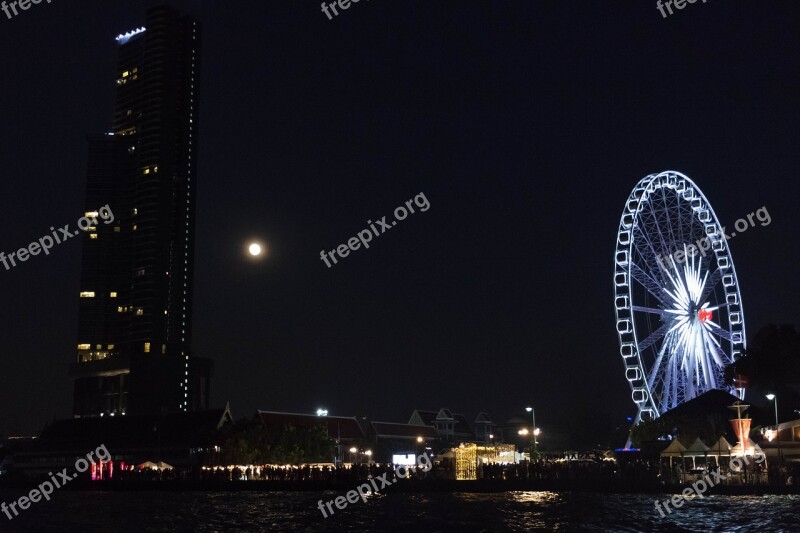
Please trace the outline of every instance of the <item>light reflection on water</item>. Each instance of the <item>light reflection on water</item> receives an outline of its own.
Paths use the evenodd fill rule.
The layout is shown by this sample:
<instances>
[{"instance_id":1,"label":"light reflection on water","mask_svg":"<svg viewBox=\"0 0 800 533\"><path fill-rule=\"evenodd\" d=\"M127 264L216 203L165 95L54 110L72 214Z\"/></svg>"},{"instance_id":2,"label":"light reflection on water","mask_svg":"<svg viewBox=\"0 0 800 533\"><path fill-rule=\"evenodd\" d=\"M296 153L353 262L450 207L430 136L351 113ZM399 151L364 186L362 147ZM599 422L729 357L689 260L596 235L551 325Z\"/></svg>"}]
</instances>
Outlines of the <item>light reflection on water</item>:
<instances>
[{"instance_id":1,"label":"light reflection on water","mask_svg":"<svg viewBox=\"0 0 800 533\"><path fill-rule=\"evenodd\" d=\"M207 492L85 492L59 491L50 502L39 502L10 522L0 513L0 531L71 532L119 532L316 531L536 531L540 530L637 532L642 531L799 531L800 496L714 496L693 499L664 519L660 518L654 507L655 495L534 492L513 492L486 494L458 493L388 493L355 503L325 519L317 507L319 500L328 501L344 494L330 491L309 493ZM0 501L11 502L20 495L0 491ZM657 495L660 501L668 495Z\"/></svg>"}]
</instances>

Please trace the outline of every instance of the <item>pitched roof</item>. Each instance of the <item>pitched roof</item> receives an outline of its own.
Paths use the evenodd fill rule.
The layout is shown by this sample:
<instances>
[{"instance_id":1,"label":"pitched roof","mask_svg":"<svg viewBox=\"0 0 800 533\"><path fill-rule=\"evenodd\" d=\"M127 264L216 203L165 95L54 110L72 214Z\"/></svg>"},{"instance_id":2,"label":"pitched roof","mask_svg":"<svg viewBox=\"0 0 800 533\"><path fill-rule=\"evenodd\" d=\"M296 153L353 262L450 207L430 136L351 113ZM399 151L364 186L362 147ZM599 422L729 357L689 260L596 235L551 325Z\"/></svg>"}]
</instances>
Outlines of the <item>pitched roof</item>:
<instances>
[{"instance_id":1,"label":"pitched roof","mask_svg":"<svg viewBox=\"0 0 800 533\"><path fill-rule=\"evenodd\" d=\"M401 423L379 422L372 422L371 425L376 436L387 438L395 437L410 438L414 438L420 436L424 438L431 439L436 438L437 434L435 430L432 426L424 426L412 425Z\"/></svg>"},{"instance_id":2,"label":"pitched roof","mask_svg":"<svg viewBox=\"0 0 800 533\"><path fill-rule=\"evenodd\" d=\"M418 415L424 425L434 426L436 421L451 420L454 422L454 433L464 435L472 435L471 425L463 414L452 413L449 409L441 409L438 411L416 410L412 416L413 420L414 415Z\"/></svg>"},{"instance_id":3,"label":"pitched roof","mask_svg":"<svg viewBox=\"0 0 800 533\"><path fill-rule=\"evenodd\" d=\"M258 410L257 415L263 424L268 425L284 425L306 427L310 427L322 425L327 428L328 433L331 438L356 439L360 439L365 437L365 433L358 421L355 417L330 416L318 416L314 414L288 413L284 412L264 411Z\"/></svg>"},{"instance_id":4,"label":"pitched roof","mask_svg":"<svg viewBox=\"0 0 800 533\"><path fill-rule=\"evenodd\" d=\"M491 420L488 414L484 412L480 412L476 417L475 422L477 423L486 422L491 423Z\"/></svg>"},{"instance_id":5,"label":"pitched roof","mask_svg":"<svg viewBox=\"0 0 800 533\"><path fill-rule=\"evenodd\" d=\"M661 456L680 455L686 451L686 447L676 438L661 452Z\"/></svg>"},{"instance_id":6,"label":"pitched roof","mask_svg":"<svg viewBox=\"0 0 800 533\"><path fill-rule=\"evenodd\" d=\"M709 447L704 444L699 437L685 450L689 453L693 455L697 453L703 453L708 451Z\"/></svg>"},{"instance_id":7,"label":"pitched roof","mask_svg":"<svg viewBox=\"0 0 800 533\"><path fill-rule=\"evenodd\" d=\"M724 436L720 436L719 440L715 443L710 446L709 451L720 454L724 452L730 452L732 445L726 440Z\"/></svg>"}]
</instances>

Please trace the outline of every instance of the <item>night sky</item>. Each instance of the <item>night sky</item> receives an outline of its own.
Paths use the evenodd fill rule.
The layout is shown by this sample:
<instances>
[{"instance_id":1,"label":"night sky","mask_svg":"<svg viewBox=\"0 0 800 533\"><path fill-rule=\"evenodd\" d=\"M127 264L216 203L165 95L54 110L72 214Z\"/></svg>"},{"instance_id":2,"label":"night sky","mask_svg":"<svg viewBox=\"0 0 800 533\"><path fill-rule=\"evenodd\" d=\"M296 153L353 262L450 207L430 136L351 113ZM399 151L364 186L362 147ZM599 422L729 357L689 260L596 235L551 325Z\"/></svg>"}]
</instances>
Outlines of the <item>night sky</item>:
<instances>
[{"instance_id":1,"label":"night sky","mask_svg":"<svg viewBox=\"0 0 800 533\"><path fill-rule=\"evenodd\" d=\"M329 21L314 0L238 0L190 5L204 25L193 353L216 360L212 402L219 407L229 400L237 418L259 409L310 412L321 406L338 415L364 414L379 420L407 421L413 410L446 407L471 417L486 409L496 422L521 414L531 401L544 434L579 436L607 429L636 414L618 351L612 300L613 248L622 207L633 186L647 174L672 168L690 176L706 194L724 226L765 205L773 223L751 229L729 242L738 273L750 337L768 322L800 324L798 226L800 120L800 2L696 2L664 20L653 2L363 0ZM88 134L111 129L116 35L144 24L144 1L55 0L35 5L10 21L0 12L0 173L0 251L13 252L83 214ZM72 386L67 366L75 357L81 244L75 238L0 275L1 306L0 435L35 434L53 417L71 416ZM331 250L421 192L431 208L410 217L329 269L319 258L320 250ZM268 258L255 262L244 255L251 238L268 244Z\"/></svg>"}]
</instances>

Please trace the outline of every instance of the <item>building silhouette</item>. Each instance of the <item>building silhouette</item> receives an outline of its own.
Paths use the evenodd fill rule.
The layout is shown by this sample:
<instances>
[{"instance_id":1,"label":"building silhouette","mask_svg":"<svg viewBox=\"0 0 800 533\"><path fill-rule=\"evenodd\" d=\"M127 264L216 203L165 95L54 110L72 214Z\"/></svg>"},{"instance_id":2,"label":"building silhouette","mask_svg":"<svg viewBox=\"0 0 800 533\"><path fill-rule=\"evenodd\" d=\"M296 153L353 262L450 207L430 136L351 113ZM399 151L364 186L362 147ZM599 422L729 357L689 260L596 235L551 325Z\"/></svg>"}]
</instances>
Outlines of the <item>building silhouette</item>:
<instances>
[{"instance_id":1,"label":"building silhouette","mask_svg":"<svg viewBox=\"0 0 800 533\"><path fill-rule=\"evenodd\" d=\"M145 25L116 37L118 53L112 131L103 135L90 136L86 193L86 217L95 217L103 206L113 214L113 223L100 223L84 232L77 351L69 372L74 380L74 417L161 413L208 409L212 361L191 356L193 264L200 54L200 29L198 23L170 7L158 6L147 10Z\"/></svg>"}]
</instances>

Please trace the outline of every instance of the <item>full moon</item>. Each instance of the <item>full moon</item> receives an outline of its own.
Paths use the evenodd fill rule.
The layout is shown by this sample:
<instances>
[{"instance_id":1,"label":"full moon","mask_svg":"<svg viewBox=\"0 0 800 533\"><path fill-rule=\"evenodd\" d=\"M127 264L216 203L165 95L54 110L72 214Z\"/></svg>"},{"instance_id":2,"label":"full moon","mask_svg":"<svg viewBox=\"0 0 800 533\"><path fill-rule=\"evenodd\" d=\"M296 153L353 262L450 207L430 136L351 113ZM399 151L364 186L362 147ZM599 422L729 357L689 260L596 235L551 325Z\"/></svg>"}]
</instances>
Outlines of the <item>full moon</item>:
<instances>
[{"instance_id":1,"label":"full moon","mask_svg":"<svg viewBox=\"0 0 800 533\"><path fill-rule=\"evenodd\" d=\"M259 256L262 252L262 248L260 244L256 243L251 243L248 248L250 255L255 256Z\"/></svg>"}]
</instances>

